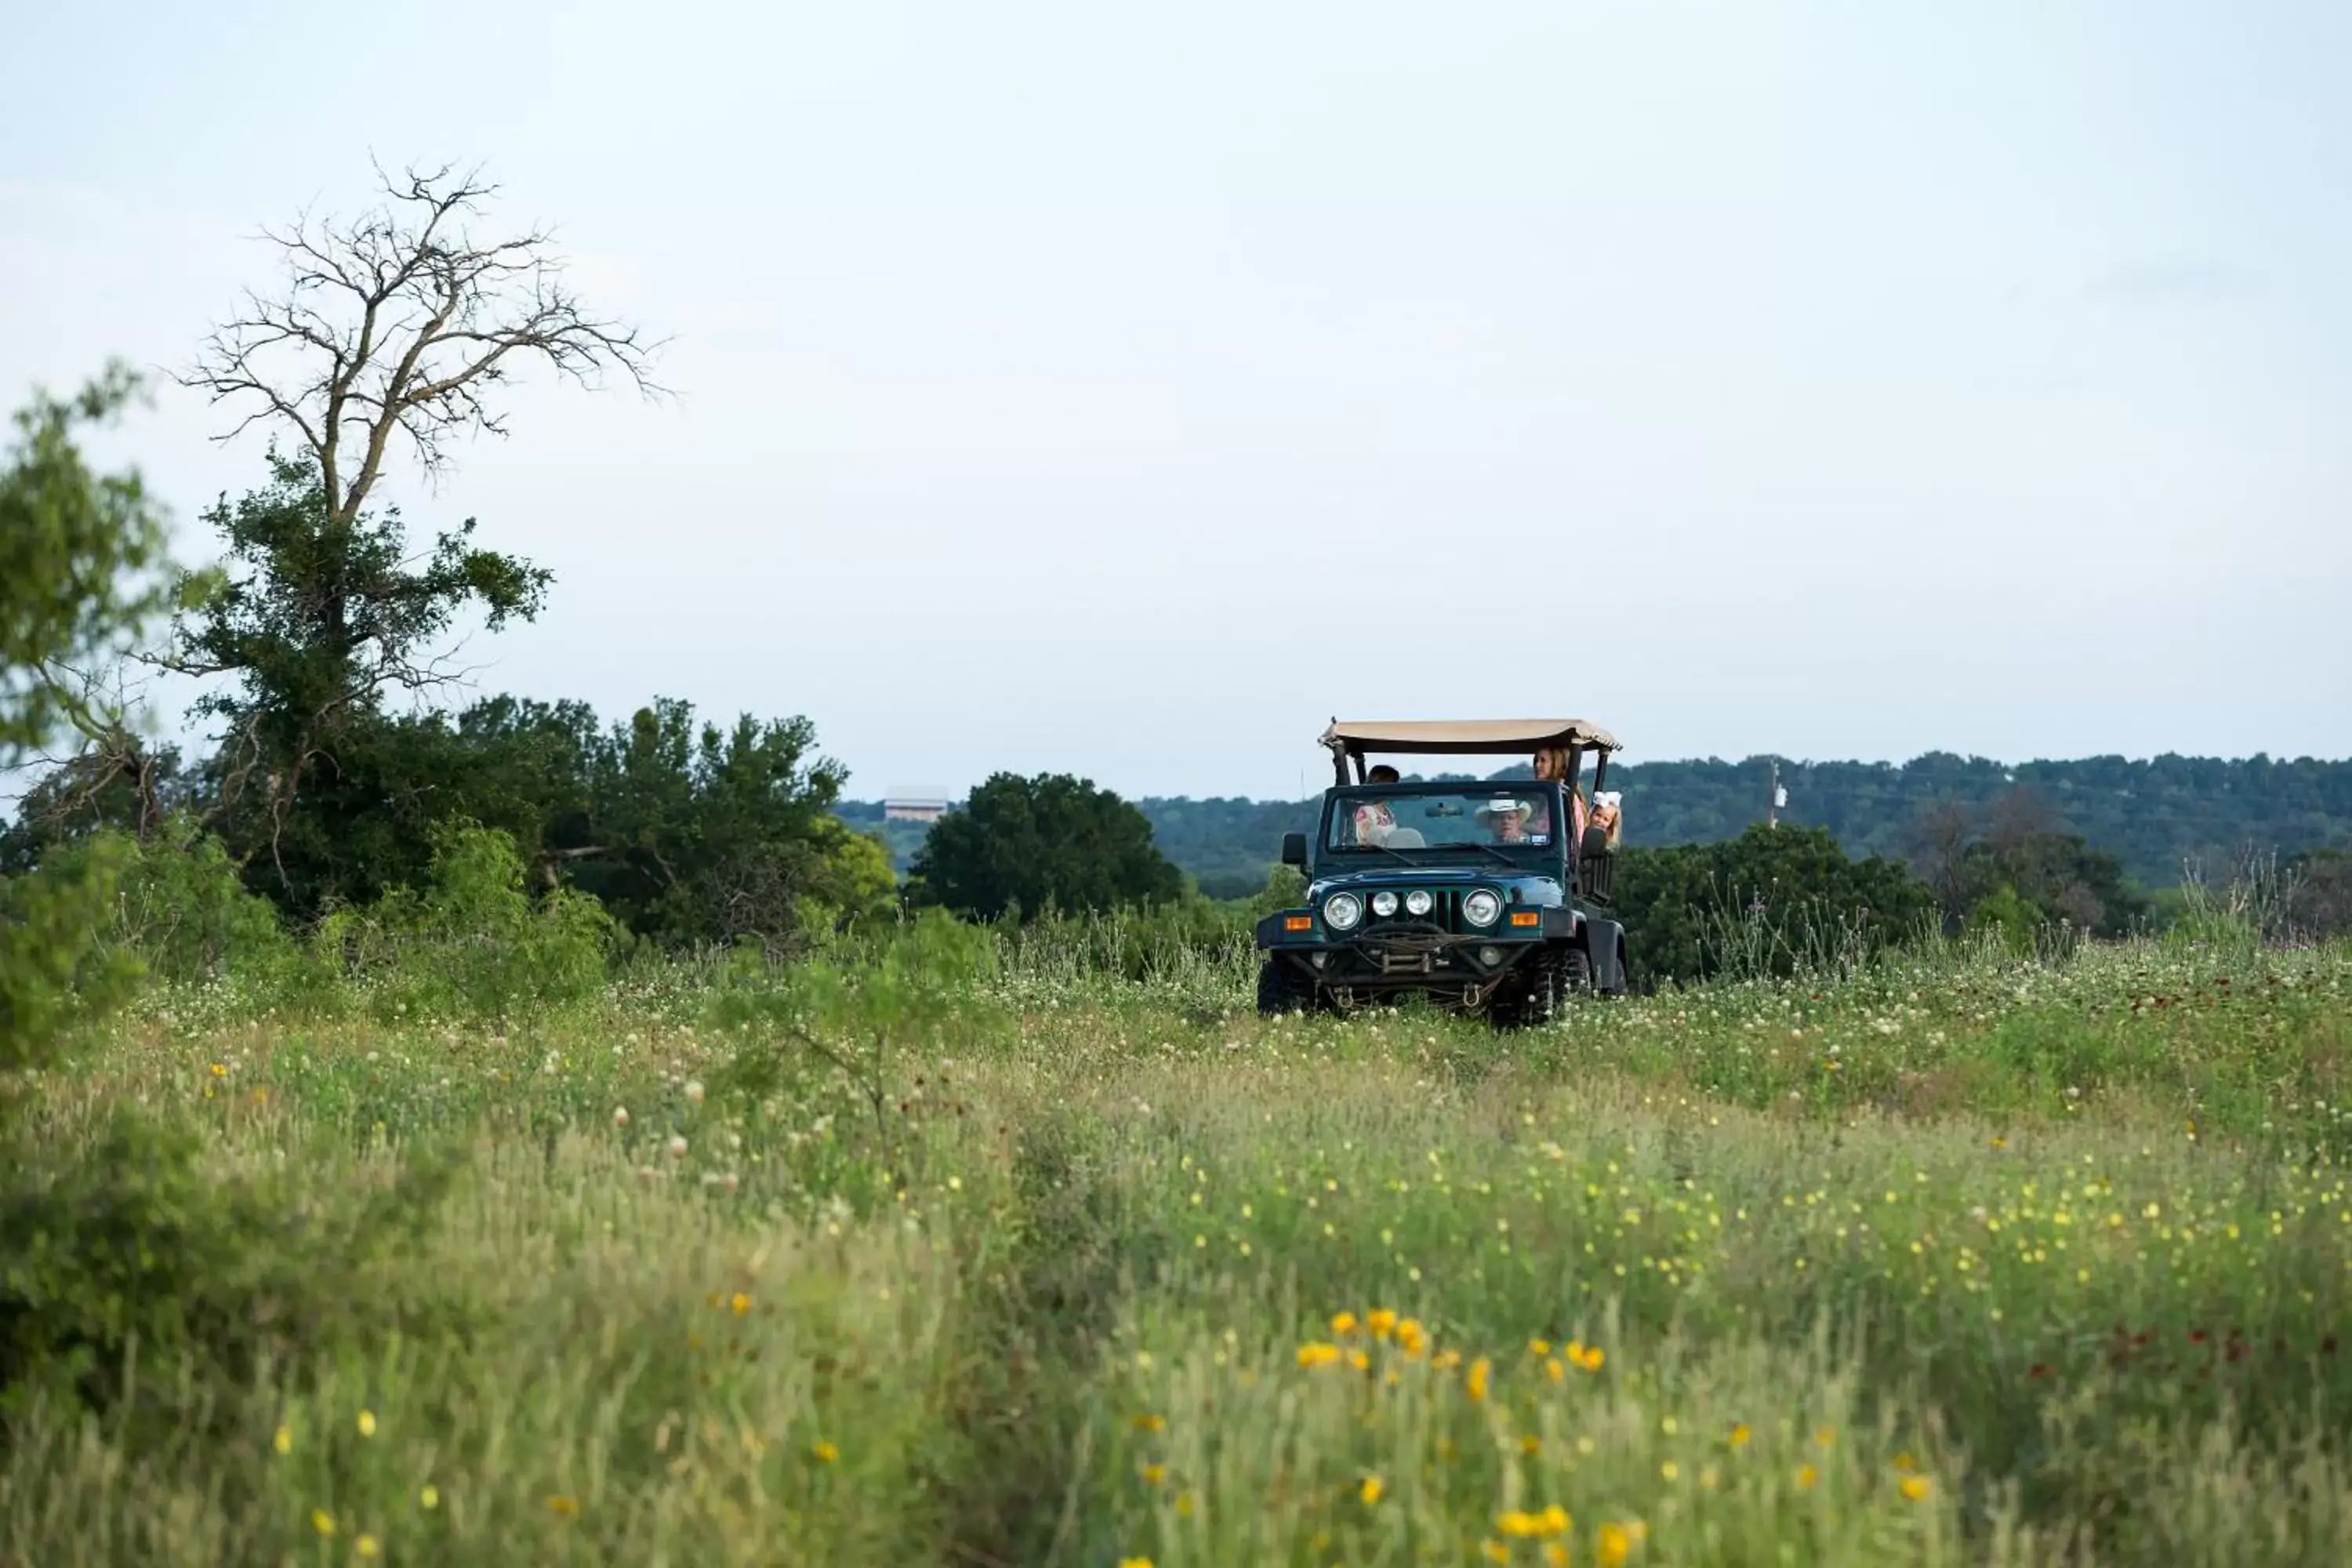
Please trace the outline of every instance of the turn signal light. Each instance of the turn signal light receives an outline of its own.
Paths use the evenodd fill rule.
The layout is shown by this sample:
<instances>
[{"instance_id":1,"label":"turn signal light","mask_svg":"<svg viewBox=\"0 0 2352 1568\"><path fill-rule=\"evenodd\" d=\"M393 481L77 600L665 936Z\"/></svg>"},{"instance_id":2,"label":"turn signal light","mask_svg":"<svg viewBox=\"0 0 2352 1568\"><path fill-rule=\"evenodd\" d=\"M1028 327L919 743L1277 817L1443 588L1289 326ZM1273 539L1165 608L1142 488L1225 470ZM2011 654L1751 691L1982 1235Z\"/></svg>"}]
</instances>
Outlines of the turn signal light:
<instances>
[{"instance_id":1,"label":"turn signal light","mask_svg":"<svg viewBox=\"0 0 2352 1568\"><path fill-rule=\"evenodd\" d=\"M1535 910L1513 911L1509 918L1509 924L1515 927L1533 927L1540 924L1540 912Z\"/></svg>"},{"instance_id":2,"label":"turn signal light","mask_svg":"<svg viewBox=\"0 0 2352 1568\"><path fill-rule=\"evenodd\" d=\"M1311 931L1313 926L1313 917L1305 915L1291 915L1285 918L1285 931L1293 932Z\"/></svg>"}]
</instances>

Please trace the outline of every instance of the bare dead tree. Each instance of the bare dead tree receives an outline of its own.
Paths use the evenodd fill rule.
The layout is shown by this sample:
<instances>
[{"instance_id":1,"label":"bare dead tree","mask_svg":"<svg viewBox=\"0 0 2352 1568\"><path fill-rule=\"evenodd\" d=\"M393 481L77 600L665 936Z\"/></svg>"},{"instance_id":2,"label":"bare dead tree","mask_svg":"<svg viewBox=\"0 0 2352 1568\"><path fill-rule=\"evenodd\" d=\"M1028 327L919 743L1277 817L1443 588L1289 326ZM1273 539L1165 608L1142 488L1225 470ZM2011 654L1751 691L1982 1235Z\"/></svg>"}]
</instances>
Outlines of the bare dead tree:
<instances>
[{"instance_id":1,"label":"bare dead tree","mask_svg":"<svg viewBox=\"0 0 2352 1568\"><path fill-rule=\"evenodd\" d=\"M488 235L477 229L498 190L476 170L445 165L390 175L379 167L380 200L353 220L301 216L289 227L262 231L284 268L276 286L247 291L240 310L209 335L182 383L239 416L218 437L226 442L258 426L272 431L273 484L206 515L227 537L236 571L175 628L172 651L152 661L184 675L243 677L243 697L208 696L197 708L226 721L220 808L237 812L249 784L261 789L266 843L274 858L304 781L334 760L341 735L390 693L427 691L463 676L434 646L461 605L478 605L495 631L510 616L534 617L550 574L526 563L472 544L470 521L421 554L406 553L396 509L371 508L391 464L405 456L436 479L467 438L509 434L498 394L531 368L590 388L623 377L646 396L663 393L650 369L659 346L636 327L593 311L570 287L548 229Z\"/></svg>"},{"instance_id":2,"label":"bare dead tree","mask_svg":"<svg viewBox=\"0 0 2352 1568\"><path fill-rule=\"evenodd\" d=\"M662 392L649 373L657 348L639 329L591 311L567 286L550 231L534 227L510 238L478 238L469 226L499 191L476 170L446 165L392 177L378 168L384 201L347 223L303 216L289 228L262 233L281 252L287 273L281 292L247 291L243 310L211 332L184 384L248 411L219 438L230 440L256 424L274 422L292 431L316 462L327 493L330 525L355 520L376 486L400 436L428 476L445 470L453 441L471 435L508 435L507 416L488 400L498 387L531 363L591 387L617 372L647 395Z\"/></svg>"}]
</instances>

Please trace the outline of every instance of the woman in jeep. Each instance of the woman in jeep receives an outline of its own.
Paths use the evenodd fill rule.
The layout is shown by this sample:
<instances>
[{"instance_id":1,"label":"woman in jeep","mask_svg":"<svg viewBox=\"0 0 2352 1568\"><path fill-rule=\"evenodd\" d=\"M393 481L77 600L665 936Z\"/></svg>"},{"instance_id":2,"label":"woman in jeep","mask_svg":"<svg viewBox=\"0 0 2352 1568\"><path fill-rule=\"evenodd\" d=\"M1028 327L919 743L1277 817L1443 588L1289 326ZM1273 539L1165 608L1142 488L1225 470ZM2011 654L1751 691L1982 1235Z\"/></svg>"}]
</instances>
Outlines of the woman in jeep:
<instances>
[{"instance_id":1,"label":"woman in jeep","mask_svg":"<svg viewBox=\"0 0 2352 1568\"><path fill-rule=\"evenodd\" d=\"M1535 776L1541 781L1565 783L1571 828L1570 844L1580 844L1587 823L1586 806L1578 782L1570 776L1570 757L1566 747L1550 746L1538 749L1532 759ZM1547 814L1538 803L1538 819L1534 826L1537 832L1549 833L1550 829Z\"/></svg>"}]
</instances>

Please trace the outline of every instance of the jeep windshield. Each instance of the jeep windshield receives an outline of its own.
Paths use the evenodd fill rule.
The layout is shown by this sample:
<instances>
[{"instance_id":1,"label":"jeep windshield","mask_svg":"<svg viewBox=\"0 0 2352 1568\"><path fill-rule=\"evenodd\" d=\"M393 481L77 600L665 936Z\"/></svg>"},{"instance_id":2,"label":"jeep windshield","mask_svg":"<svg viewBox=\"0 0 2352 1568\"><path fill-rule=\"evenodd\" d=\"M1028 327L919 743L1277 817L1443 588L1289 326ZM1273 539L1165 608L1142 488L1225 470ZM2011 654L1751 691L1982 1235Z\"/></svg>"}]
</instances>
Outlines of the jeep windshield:
<instances>
[{"instance_id":1,"label":"jeep windshield","mask_svg":"<svg viewBox=\"0 0 2352 1568\"><path fill-rule=\"evenodd\" d=\"M1369 860L1393 855L1428 855L1430 859L1482 858L1481 851L1552 850L1558 842L1551 816L1557 797L1550 788L1524 782L1508 785L1450 785L1400 791L1393 786L1375 790L1334 792L1325 827L1325 850L1362 855Z\"/></svg>"}]
</instances>

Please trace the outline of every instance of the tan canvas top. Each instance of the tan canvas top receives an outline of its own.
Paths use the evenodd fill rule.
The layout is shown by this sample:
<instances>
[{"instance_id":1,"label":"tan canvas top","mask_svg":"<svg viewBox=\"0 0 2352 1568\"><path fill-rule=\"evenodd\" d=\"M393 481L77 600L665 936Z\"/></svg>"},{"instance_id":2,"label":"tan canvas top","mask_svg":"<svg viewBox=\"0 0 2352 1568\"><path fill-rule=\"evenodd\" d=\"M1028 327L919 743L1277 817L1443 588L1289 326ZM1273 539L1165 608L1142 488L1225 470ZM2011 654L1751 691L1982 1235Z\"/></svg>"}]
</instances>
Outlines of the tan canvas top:
<instances>
[{"instance_id":1,"label":"tan canvas top","mask_svg":"<svg viewBox=\"0 0 2352 1568\"><path fill-rule=\"evenodd\" d=\"M1333 721L1321 739L1326 747L1359 755L1370 752L1495 753L1532 751L1549 745L1619 750L1620 744L1607 731L1580 719L1521 719L1493 721Z\"/></svg>"}]
</instances>

